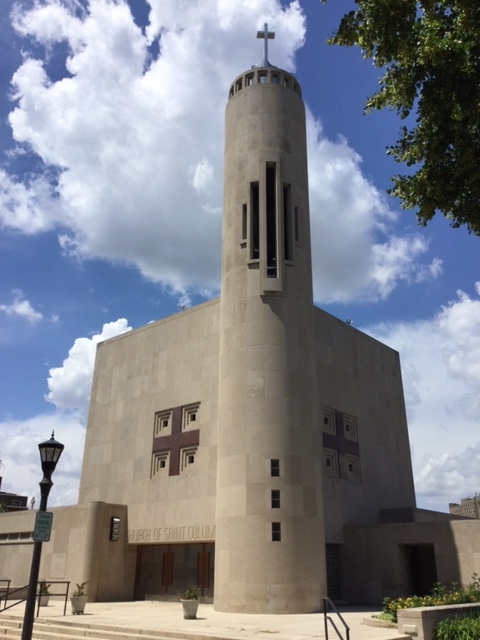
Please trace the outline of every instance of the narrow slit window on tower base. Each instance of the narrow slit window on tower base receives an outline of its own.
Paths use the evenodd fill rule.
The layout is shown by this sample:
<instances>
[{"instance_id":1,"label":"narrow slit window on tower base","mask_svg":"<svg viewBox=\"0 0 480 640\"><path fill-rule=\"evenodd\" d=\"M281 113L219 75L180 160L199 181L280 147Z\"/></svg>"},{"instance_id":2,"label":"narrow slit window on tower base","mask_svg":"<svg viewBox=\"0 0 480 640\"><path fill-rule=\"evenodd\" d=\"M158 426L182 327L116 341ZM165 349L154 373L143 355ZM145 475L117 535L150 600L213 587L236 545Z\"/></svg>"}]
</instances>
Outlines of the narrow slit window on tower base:
<instances>
[{"instance_id":1,"label":"narrow slit window on tower base","mask_svg":"<svg viewBox=\"0 0 480 640\"><path fill-rule=\"evenodd\" d=\"M280 502L280 490L271 490L271 508L275 509L279 509L281 505Z\"/></svg>"},{"instance_id":2,"label":"narrow slit window on tower base","mask_svg":"<svg viewBox=\"0 0 480 640\"><path fill-rule=\"evenodd\" d=\"M270 473L271 477L279 477L280 475L280 463L279 459L271 459L270 462Z\"/></svg>"},{"instance_id":3,"label":"narrow slit window on tower base","mask_svg":"<svg viewBox=\"0 0 480 640\"><path fill-rule=\"evenodd\" d=\"M279 522L272 522L272 541L281 541L281 523Z\"/></svg>"}]
</instances>

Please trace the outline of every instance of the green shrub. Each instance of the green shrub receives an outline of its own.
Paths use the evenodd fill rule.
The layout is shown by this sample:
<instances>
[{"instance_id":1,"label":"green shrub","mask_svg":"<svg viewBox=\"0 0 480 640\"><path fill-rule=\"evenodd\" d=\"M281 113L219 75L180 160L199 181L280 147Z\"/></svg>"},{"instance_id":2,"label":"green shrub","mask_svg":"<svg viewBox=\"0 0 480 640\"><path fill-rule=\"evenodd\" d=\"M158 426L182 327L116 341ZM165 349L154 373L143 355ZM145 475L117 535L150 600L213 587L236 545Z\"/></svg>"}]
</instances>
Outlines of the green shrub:
<instances>
[{"instance_id":1,"label":"green shrub","mask_svg":"<svg viewBox=\"0 0 480 640\"><path fill-rule=\"evenodd\" d=\"M480 617L468 618L457 618L444 620L436 625L433 636L435 640L478 640L480 637Z\"/></svg>"},{"instance_id":2,"label":"green shrub","mask_svg":"<svg viewBox=\"0 0 480 640\"><path fill-rule=\"evenodd\" d=\"M403 598L398 598L394 600L386 597L383 601L383 615L390 616L393 622L397 621L397 610L416 607L436 606L480 602L480 581L477 574L474 572L472 582L464 588L455 582L449 585L444 585L440 583L435 583L429 595L423 596L411 596Z\"/></svg>"}]
</instances>

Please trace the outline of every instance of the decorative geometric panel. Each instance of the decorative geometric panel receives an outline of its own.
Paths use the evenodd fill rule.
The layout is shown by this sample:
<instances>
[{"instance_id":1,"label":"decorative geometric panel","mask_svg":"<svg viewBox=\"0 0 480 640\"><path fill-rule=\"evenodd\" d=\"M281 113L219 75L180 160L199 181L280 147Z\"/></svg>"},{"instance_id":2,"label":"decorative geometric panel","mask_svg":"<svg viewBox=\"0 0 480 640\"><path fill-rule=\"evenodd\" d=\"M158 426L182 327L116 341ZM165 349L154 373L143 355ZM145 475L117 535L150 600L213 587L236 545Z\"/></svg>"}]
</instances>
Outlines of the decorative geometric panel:
<instances>
[{"instance_id":1,"label":"decorative geometric panel","mask_svg":"<svg viewBox=\"0 0 480 640\"><path fill-rule=\"evenodd\" d=\"M351 480L361 481L358 436L356 418L334 409L334 420L335 432L333 433L324 431L322 435L324 451L328 450L337 452L338 460L338 477ZM346 456L351 456L350 462L351 464L354 458L357 462L351 470L347 462ZM326 408L322 408L324 417ZM347 436L345 424L349 430ZM325 464L326 472L328 472L328 468ZM355 441L352 436L356 437Z\"/></svg>"},{"instance_id":2,"label":"decorative geometric panel","mask_svg":"<svg viewBox=\"0 0 480 640\"><path fill-rule=\"evenodd\" d=\"M181 450L191 447L196 448L199 444L199 429L192 429L191 425L196 423L198 414L199 402L192 405L188 405L176 407L168 410L156 413L154 418L171 413L171 431L170 435L157 436L154 428L154 434L152 450L153 455L166 452L169 453L169 476L179 475L180 471L180 458ZM188 416L187 430L181 426L185 423L185 416ZM155 418L155 425L157 421Z\"/></svg>"}]
</instances>

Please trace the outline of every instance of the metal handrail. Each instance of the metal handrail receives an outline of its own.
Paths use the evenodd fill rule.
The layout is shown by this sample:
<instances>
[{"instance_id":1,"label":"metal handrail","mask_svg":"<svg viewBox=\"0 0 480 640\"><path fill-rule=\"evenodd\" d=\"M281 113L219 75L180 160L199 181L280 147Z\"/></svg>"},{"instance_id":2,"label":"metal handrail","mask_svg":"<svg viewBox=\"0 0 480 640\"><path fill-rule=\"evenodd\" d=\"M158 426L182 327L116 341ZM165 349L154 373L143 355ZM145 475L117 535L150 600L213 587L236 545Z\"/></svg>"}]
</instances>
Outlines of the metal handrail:
<instances>
[{"instance_id":1,"label":"metal handrail","mask_svg":"<svg viewBox=\"0 0 480 640\"><path fill-rule=\"evenodd\" d=\"M65 596L64 605L64 610L63 615L66 616L66 611L68 598L68 594L70 582L68 581L48 581L49 585L49 592L48 595L53 596ZM50 587L53 585L66 585L66 589L63 591L57 593L50 591ZM38 588L37 591L37 610L36 617L40 616L39 615L41 595L43 594L38 593ZM39 586L43 582L47 582L44 580L38 582Z\"/></svg>"},{"instance_id":2,"label":"metal handrail","mask_svg":"<svg viewBox=\"0 0 480 640\"><path fill-rule=\"evenodd\" d=\"M323 598L324 619L325 639L328 640L328 622L330 622L338 637L343 640L343 636L332 618L328 614L328 607L330 606L333 611L338 617L342 623L345 629L346 634L345 639L350 640L350 629L342 616L333 603L327 596Z\"/></svg>"},{"instance_id":3,"label":"metal handrail","mask_svg":"<svg viewBox=\"0 0 480 640\"><path fill-rule=\"evenodd\" d=\"M4 606L2 610L4 611L24 602L25 602L26 598L27 597L15 599L15 602L7 606L8 599L14 594L18 592L25 591L29 585L22 586L14 589L10 589L11 580L2 580L1 582L8 582L6 593L0 597L0 601L5 598Z\"/></svg>"},{"instance_id":4,"label":"metal handrail","mask_svg":"<svg viewBox=\"0 0 480 640\"><path fill-rule=\"evenodd\" d=\"M1 587L3 583L6 583L6 591L4 595L0 595L0 611L1 609L1 602L3 597L5 596L5 605L6 605L8 598L10 588L11 580L9 579L0 579L0 585Z\"/></svg>"},{"instance_id":5,"label":"metal handrail","mask_svg":"<svg viewBox=\"0 0 480 640\"><path fill-rule=\"evenodd\" d=\"M24 591L28 588L28 584L11 590L10 587L11 580L0 580L0 585L2 582L7 583L6 593L0 596L0 602L5 597L5 601L3 609L0 607L0 611L4 611L22 603L26 601L26 597L22 598L18 598L11 604L7 606L8 599L18 592ZM66 589L59 592L54 592L50 591L48 595L53 596L64 596L64 610L63 615L66 616L66 611L68 598L68 594L70 582L68 581L50 581L48 585L66 585ZM39 593L37 587L37 593L36 597L38 601L36 617L39 617L40 601L42 594ZM43 580L38 582L38 585L45 581Z\"/></svg>"}]
</instances>

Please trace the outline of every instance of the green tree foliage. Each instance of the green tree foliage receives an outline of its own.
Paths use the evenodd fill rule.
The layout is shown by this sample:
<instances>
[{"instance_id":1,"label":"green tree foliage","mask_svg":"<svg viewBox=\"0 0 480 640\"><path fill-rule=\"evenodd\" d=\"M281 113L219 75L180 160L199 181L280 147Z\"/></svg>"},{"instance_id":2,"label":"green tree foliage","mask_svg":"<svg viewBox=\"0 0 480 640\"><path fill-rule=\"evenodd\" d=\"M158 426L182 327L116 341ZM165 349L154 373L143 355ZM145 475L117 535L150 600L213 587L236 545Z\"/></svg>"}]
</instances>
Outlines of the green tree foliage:
<instances>
[{"instance_id":1,"label":"green tree foliage","mask_svg":"<svg viewBox=\"0 0 480 640\"><path fill-rule=\"evenodd\" d=\"M405 124L401 129L397 143L386 151L398 162L411 167L406 175L397 175L392 178L394 185L388 192L400 198L402 208L416 209L419 223L424 226L438 210L450 220L452 227L466 225L469 231L480 236L480 0L355 0L356 9L344 15L336 32L329 40L330 44L360 47L365 57L372 59L374 65L383 70L379 91L366 100L366 111L389 108L395 110Z\"/></svg>"}]
</instances>

